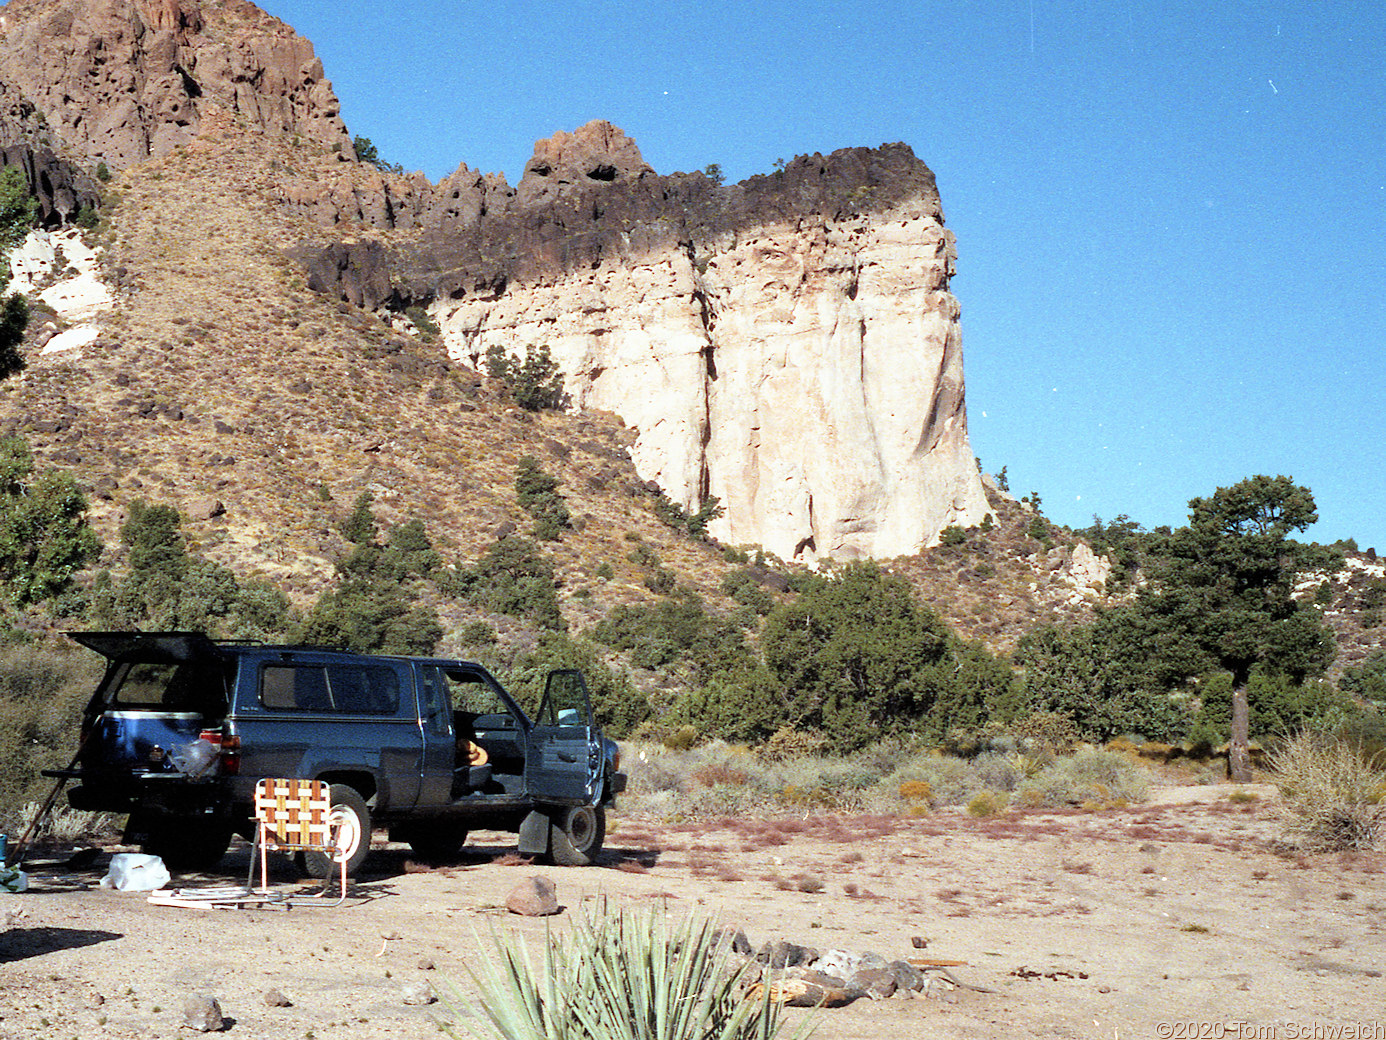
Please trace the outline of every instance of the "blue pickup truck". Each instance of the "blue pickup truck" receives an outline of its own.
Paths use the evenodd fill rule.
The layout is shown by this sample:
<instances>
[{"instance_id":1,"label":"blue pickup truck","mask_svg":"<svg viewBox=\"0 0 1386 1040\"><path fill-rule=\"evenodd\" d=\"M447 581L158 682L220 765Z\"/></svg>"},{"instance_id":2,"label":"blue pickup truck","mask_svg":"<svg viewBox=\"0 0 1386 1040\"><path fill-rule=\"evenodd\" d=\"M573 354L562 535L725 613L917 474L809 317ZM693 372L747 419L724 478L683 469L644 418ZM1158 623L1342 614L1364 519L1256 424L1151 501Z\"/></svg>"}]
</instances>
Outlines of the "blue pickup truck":
<instances>
[{"instance_id":1,"label":"blue pickup truck","mask_svg":"<svg viewBox=\"0 0 1386 1040\"><path fill-rule=\"evenodd\" d=\"M125 839L163 857L173 869L206 869L222 858L234 833L250 836L253 788L265 776L328 781L350 871L364 861L376 825L429 859L455 854L474 828L518 831L520 852L569 866L592 863L605 838L605 812L625 786L616 746L595 726L584 677L573 669L550 672L538 713L531 719L484 666L463 660L359 654L317 647L221 641L193 632L81 632L70 637L107 658L106 672L84 713L80 747L71 769L46 772L75 783L67 795L73 808L129 813Z\"/></svg>"}]
</instances>

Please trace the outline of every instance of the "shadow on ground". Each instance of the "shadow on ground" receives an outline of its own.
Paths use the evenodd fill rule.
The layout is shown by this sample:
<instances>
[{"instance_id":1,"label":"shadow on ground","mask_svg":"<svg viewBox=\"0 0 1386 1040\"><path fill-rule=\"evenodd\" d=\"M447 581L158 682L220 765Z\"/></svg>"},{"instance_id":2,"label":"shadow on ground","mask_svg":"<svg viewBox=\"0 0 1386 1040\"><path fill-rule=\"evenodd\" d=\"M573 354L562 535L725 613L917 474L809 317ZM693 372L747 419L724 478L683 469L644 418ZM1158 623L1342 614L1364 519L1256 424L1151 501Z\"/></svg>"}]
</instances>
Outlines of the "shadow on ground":
<instances>
[{"instance_id":1,"label":"shadow on ground","mask_svg":"<svg viewBox=\"0 0 1386 1040\"><path fill-rule=\"evenodd\" d=\"M0 933L0 963L10 963L28 958L65 950L89 946L122 938L122 934L103 930L44 927L14 928Z\"/></svg>"}]
</instances>

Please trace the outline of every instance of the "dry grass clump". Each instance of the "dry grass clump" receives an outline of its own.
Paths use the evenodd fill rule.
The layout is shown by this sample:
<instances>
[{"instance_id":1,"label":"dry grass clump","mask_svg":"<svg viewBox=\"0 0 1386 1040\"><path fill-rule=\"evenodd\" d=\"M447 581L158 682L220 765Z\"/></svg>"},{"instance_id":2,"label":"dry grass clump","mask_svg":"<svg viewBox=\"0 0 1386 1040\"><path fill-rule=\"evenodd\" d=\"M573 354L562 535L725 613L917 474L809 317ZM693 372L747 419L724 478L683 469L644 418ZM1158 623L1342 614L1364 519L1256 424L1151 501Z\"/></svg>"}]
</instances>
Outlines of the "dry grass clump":
<instances>
[{"instance_id":1,"label":"dry grass clump","mask_svg":"<svg viewBox=\"0 0 1386 1040\"><path fill-rule=\"evenodd\" d=\"M1023 777L1020 764L1015 756L996 753L985 753L969 759L929 753L915 755L881 780L871 791L871 800L879 809L908 812L927 806L963 805L981 792L1012 792Z\"/></svg>"},{"instance_id":2,"label":"dry grass clump","mask_svg":"<svg viewBox=\"0 0 1386 1040\"><path fill-rule=\"evenodd\" d=\"M1008 803L1008 798L1006 794L989 790L980 792L967 801L966 811L973 817L982 818L994 816L1005 811Z\"/></svg>"},{"instance_id":3,"label":"dry grass clump","mask_svg":"<svg viewBox=\"0 0 1386 1040\"><path fill-rule=\"evenodd\" d=\"M1074 805L1090 810L1119 807L1145 799L1149 781L1145 769L1125 753L1083 747L1070 757L1056 759L1020 784L1015 794L1022 805L1032 808L1052 808Z\"/></svg>"},{"instance_id":4,"label":"dry grass clump","mask_svg":"<svg viewBox=\"0 0 1386 1040\"><path fill-rule=\"evenodd\" d=\"M743 747L716 741L677 751L662 745L645 745L622 752L630 784L623 804L635 810L655 813L669 819L701 818L712 816L771 815L789 810L859 811L865 804L864 792L881 778L855 760L813 755L767 761Z\"/></svg>"},{"instance_id":5,"label":"dry grass clump","mask_svg":"<svg viewBox=\"0 0 1386 1040\"><path fill-rule=\"evenodd\" d=\"M1386 752L1371 753L1356 743L1336 735L1304 732L1292 736L1269 757L1282 798L1282 809L1289 829L1301 837L1302 846L1313 851L1369 849L1375 845L1386 817Z\"/></svg>"},{"instance_id":6,"label":"dry grass clump","mask_svg":"<svg viewBox=\"0 0 1386 1040\"><path fill-rule=\"evenodd\" d=\"M995 813L1012 804L1036 809L1078 805L1091 810L1120 807L1145 798L1146 769L1133 754L1084 748L1072 757L1054 759L1042 768L1018 753L989 752L970 758L898 749L872 751L844 758L810 755L767 760L745 748L715 741L678 752L657 744L629 748L622 754L631 780L624 806L671 820L704 819L713 816L772 816L783 813L875 813L897 819L925 815L940 806L966 806L980 795L979 809L991 799Z\"/></svg>"}]
</instances>

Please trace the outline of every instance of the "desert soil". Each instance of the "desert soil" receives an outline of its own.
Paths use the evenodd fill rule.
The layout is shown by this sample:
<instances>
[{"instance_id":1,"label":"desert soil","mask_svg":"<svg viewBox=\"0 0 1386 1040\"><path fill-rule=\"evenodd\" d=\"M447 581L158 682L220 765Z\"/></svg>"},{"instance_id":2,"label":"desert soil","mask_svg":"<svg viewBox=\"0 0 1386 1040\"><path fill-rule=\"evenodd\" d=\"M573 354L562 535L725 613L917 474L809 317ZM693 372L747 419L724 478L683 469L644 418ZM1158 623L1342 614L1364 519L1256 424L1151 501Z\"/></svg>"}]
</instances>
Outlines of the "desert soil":
<instances>
[{"instance_id":1,"label":"desert soil","mask_svg":"<svg viewBox=\"0 0 1386 1040\"><path fill-rule=\"evenodd\" d=\"M951 810L914 819L838 816L672 823L615 815L602 865L578 870L524 864L504 834L477 834L457 863L429 867L413 863L406 847L380 842L343 907L201 911L150 905L143 895L98 888L113 846L83 870L63 866L71 848L39 848L29 860L32 891L3 901L26 912L0 936L0 1038L187 1037L181 1010L190 994L216 997L232 1036L317 1039L437 1037L440 1019L481 1026L465 964L487 956L491 933L524 936L536 951L548 928L563 929L580 903L599 898L674 914L709 914L745 930L754 945L780 938L810 946L960 961L949 970L965 985L940 999L895 997L816 1012L820 1038L1124 1037L1386 1037L1386 854L1301 855L1284 846L1272 788L1254 786L1255 801L1231 801L1232 787L1163 790L1139 807L1119 811L1009 814L981 821ZM521 918L498 909L513 886L532 874L553 879L564 911L548 919ZM249 852L238 844L215 874L177 879L188 886L223 884L245 875ZM453 1007L408 1002L431 987L454 992ZM297 886L287 861L276 882L285 892ZM289 998L290 1007L267 1004L271 989Z\"/></svg>"}]
</instances>

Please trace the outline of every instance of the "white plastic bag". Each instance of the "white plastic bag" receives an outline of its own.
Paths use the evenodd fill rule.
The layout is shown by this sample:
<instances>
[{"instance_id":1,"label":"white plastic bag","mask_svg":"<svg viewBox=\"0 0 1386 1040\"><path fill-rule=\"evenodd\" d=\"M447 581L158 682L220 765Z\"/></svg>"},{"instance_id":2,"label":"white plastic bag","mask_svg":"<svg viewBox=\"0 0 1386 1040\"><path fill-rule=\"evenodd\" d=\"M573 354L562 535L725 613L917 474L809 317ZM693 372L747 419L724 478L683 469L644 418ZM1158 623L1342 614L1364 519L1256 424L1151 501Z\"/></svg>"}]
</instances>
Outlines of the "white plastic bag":
<instances>
[{"instance_id":1,"label":"white plastic bag","mask_svg":"<svg viewBox=\"0 0 1386 1040\"><path fill-rule=\"evenodd\" d=\"M191 777L199 777L207 773L217 760L219 752L217 747L207 741L201 739L179 746L169 755L175 768Z\"/></svg>"},{"instance_id":2,"label":"white plastic bag","mask_svg":"<svg viewBox=\"0 0 1386 1040\"><path fill-rule=\"evenodd\" d=\"M159 856L136 853L120 853L112 857L108 872L99 884L104 888L113 888L120 891L151 891L163 888L171 880L171 875Z\"/></svg>"}]
</instances>

